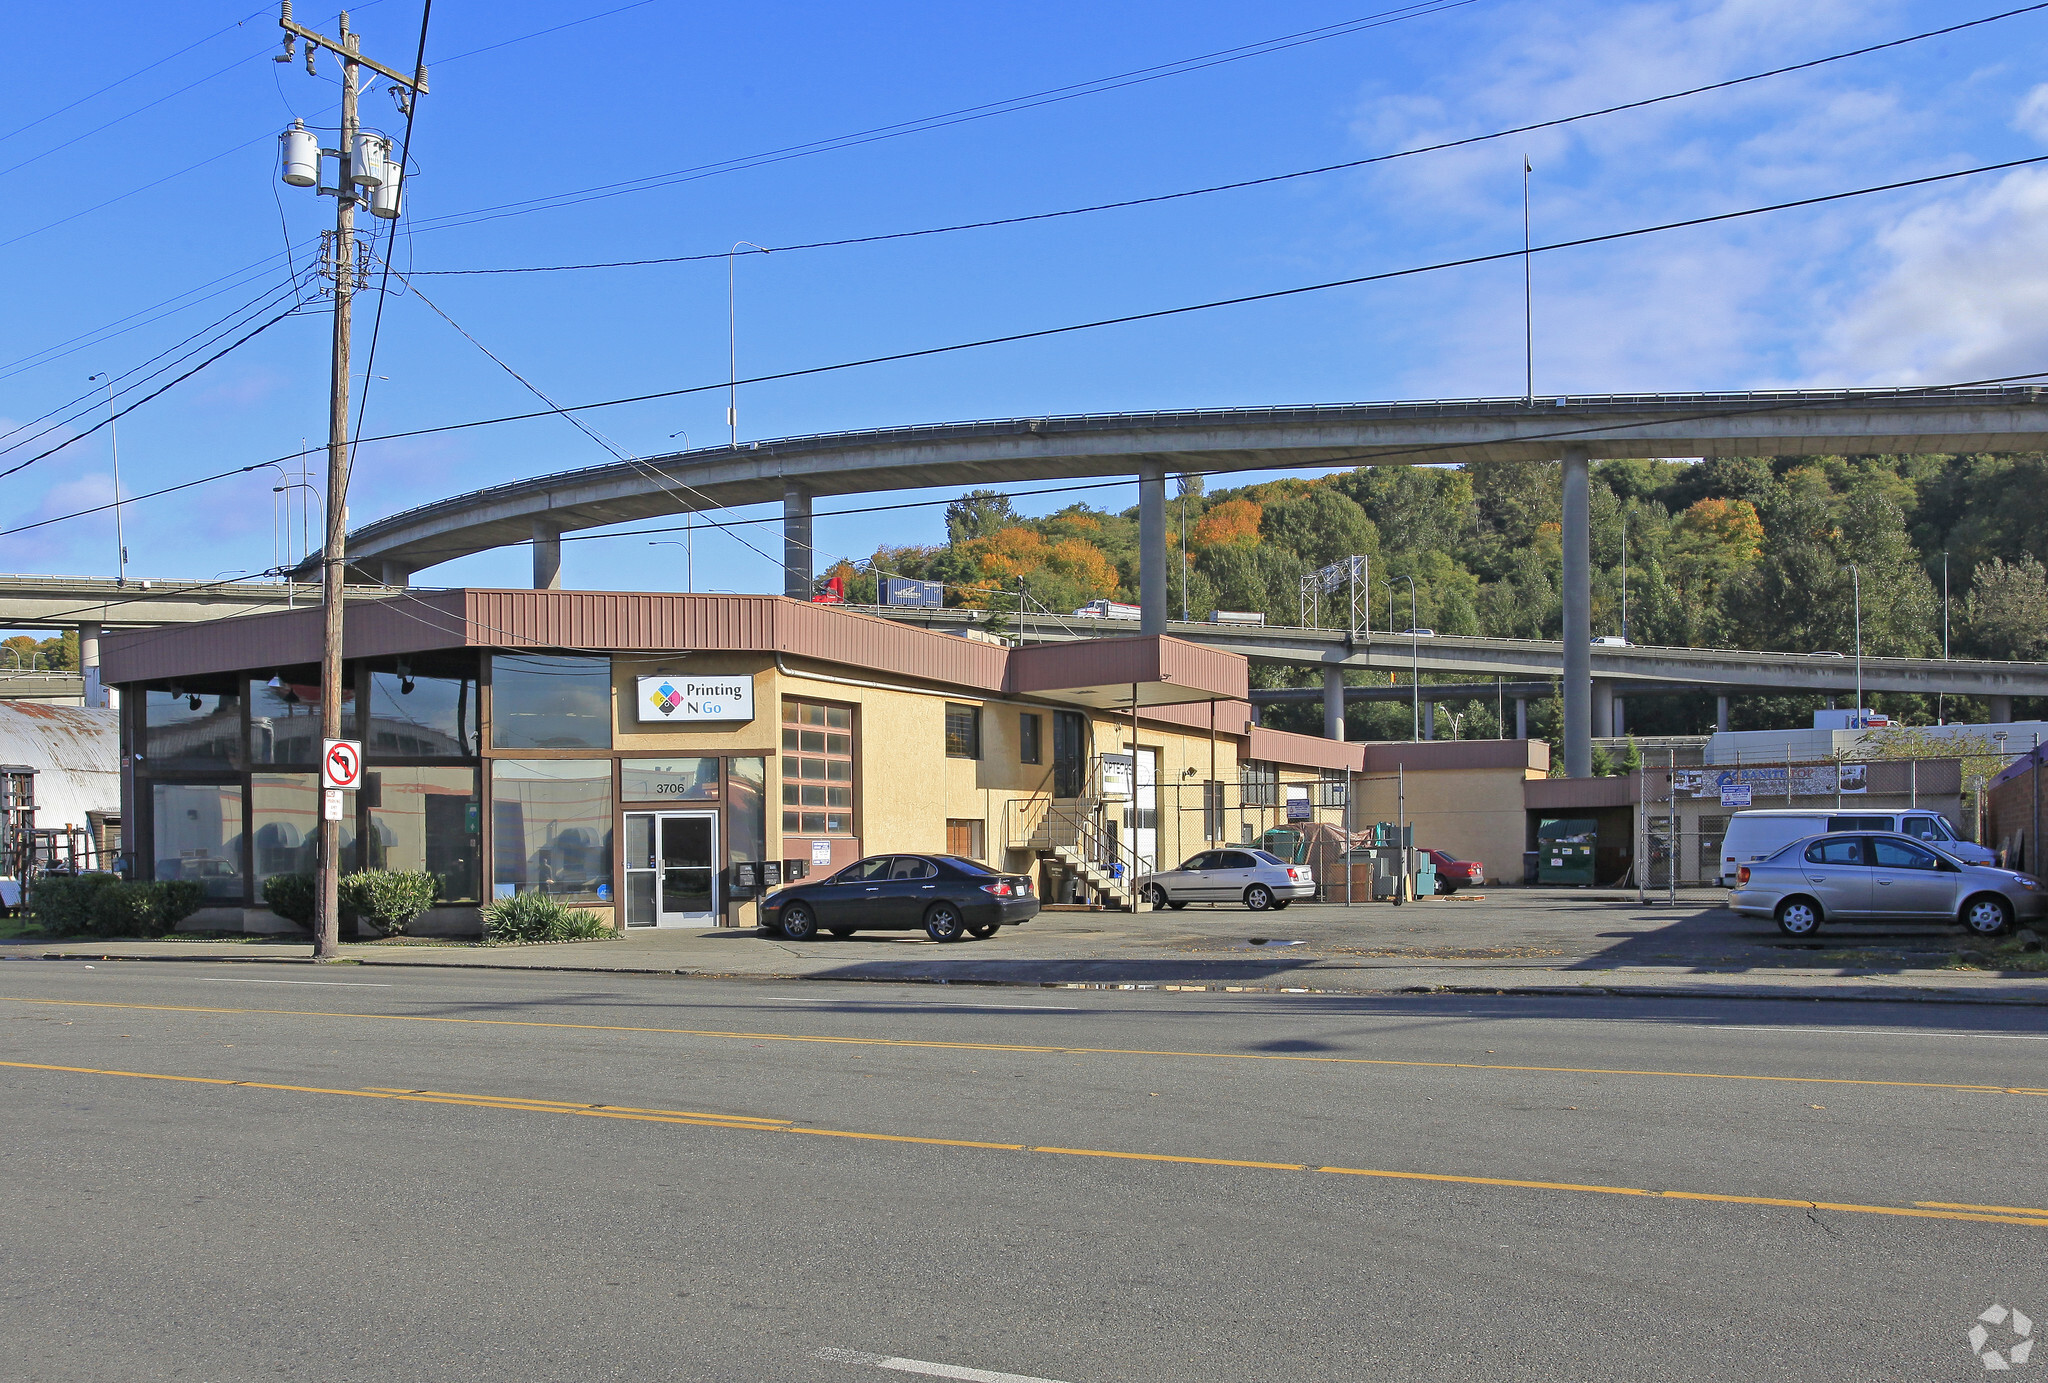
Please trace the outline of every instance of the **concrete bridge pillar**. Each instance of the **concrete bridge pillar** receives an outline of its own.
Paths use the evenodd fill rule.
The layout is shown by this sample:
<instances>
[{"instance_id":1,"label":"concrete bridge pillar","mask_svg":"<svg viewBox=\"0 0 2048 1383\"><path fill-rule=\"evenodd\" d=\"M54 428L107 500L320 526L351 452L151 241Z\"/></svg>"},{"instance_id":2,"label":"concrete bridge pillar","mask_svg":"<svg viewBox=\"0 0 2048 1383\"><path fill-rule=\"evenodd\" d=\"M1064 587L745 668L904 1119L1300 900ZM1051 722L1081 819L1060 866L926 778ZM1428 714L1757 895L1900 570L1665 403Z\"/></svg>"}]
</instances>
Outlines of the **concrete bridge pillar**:
<instances>
[{"instance_id":1,"label":"concrete bridge pillar","mask_svg":"<svg viewBox=\"0 0 2048 1383\"><path fill-rule=\"evenodd\" d=\"M1435 701L1425 701L1422 706L1423 716L1423 722L1421 738L1425 741L1434 741L1436 737L1435 721L1436 705Z\"/></svg>"},{"instance_id":2,"label":"concrete bridge pillar","mask_svg":"<svg viewBox=\"0 0 2048 1383\"><path fill-rule=\"evenodd\" d=\"M78 625L79 663L84 683L83 705L87 707L106 707L107 697L101 680L100 641L102 627L99 622L83 622Z\"/></svg>"},{"instance_id":3,"label":"concrete bridge pillar","mask_svg":"<svg viewBox=\"0 0 2048 1383\"><path fill-rule=\"evenodd\" d=\"M1617 703L1612 682L1605 679L1595 679L1590 682L1592 734L1597 737L1607 737L1616 733Z\"/></svg>"},{"instance_id":4,"label":"concrete bridge pillar","mask_svg":"<svg viewBox=\"0 0 2048 1383\"><path fill-rule=\"evenodd\" d=\"M380 562L380 581L387 586L404 586L408 584L410 572L403 564L386 559ZM559 537L556 538L557 572L559 568Z\"/></svg>"},{"instance_id":5,"label":"concrete bridge pillar","mask_svg":"<svg viewBox=\"0 0 2048 1383\"><path fill-rule=\"evenodd\" d=\"M1562 706L1566 777L1591 777L1592 768L1591 745L1593 685L1591 676L1590 591L1590 452L1585 446L1564 448L1562 491Z\"/></svg>"},{"instance_id":6,"label":"concrete bridge pillar","mask_svg":"<svg viewBox=\"0 0 2048 1383\"><path fill-rule=\"evenodd\" d=\"M1522 697L1514 698L1515 711L1515 740L1528 740L1527 713L1527 699Z\"/></svg>"},{"instance_id":7,"label":"concrete bridge pillar","mask_svg":"<svg viewBox=\"0 0 2048 1383\"><path fill-rule=\"evenodd\" d=\"M814 592L814 555L812 495L806 488L793 482L785 482L783 498L784 508L783 530L784 538L784 596L809 602Z\"/></svg>"},{"instance_id":8,"label":"concrete bridge pillar","mask_svg":"<svg viewBox=\"0 0 2048 1383\"><path fill-rule=\"evenodd\" d=\"M532 522L532 587L537 590L561 590L561 524L538 518Z\"/></svg>"},{"instance_id":9,"label":"concrete bridge pillar","mask_svg":"<svg viewBox=\"0 0 2048 1383\"><path fill-rule=\"evenodd\" d=\"M1716 698L1716 732L1724 733L1728 732L1730 720L1730 697L1726 694L1719 694Z\"/></svg>"},{"instance_id":10,"label":"concrete bridge pillar","mask_svg":"<svg viewBox=\"0 0 2048 1383\"><path fill-rule=\"evenodd\" d=\"M1987 698L1990 723L2010 723L2013 718L2013 697L1995 695Z\"/></svg>"},{"instance_id":11,"label":"concrete bridge pillar","mask_svg":"<svg viewBox=\"0 0 2048 1383\"><path fill-rule=\"evenodd\" d=\"M1323 669L1323 737L1341 742L1346 738L1344 719L1344 681L1341 667L1331 666Z\"/></svg>"},{"instance_id":12,"label":"concrete bridge pillar","mask_svg":"<svg viewBox=\"0 0 2048 1383\"><path fill-rule=\"evenodd\" d=\"M1140 633L1146 635L1163 635L1166 631L1170 600L1166 571L1166 468L1162 465L1150 465L1139 474Z\"/></svg>"}]
</instances>

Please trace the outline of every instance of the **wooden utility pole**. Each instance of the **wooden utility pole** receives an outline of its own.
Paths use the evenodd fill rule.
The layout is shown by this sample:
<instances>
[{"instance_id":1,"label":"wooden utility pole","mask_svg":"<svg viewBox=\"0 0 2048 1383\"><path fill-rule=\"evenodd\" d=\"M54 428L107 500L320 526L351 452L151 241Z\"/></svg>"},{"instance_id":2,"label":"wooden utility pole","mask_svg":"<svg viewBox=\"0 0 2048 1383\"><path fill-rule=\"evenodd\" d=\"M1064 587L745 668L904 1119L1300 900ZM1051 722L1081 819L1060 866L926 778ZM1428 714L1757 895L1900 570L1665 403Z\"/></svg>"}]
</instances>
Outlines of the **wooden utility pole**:
<instances>
[{"instance_id":1,"label":"wooden utility pole","mask_svg":"<svg viewBox=\"0 0 2048 1383\"><path fill-rule=\"evenodd\" d=\"M360 141L358 98L365 67L400 84L406 104L428 91L423 64L409 78L362 55L345 10L338 18L338 38L331 38L293 22L289 0L282 0L280 23L286 34L286 61L294 38L305 41L308 71L313 69L315 54L322 47L339 58L343 69L340 138L334 153L337 159L336 225L323 255L322 272L332 280L333 313L325 527L322 554L322 600L321 731L323 742L342 739L344 592L349 454L348 441L352 297L368 267L356 264L355 211L365 197L354 176ZM323 788L313 958L331 960L339 956L339 881L343 792ZM385 178L402 179L403 167L384 171Z\"/></svg>"}]
</instances>

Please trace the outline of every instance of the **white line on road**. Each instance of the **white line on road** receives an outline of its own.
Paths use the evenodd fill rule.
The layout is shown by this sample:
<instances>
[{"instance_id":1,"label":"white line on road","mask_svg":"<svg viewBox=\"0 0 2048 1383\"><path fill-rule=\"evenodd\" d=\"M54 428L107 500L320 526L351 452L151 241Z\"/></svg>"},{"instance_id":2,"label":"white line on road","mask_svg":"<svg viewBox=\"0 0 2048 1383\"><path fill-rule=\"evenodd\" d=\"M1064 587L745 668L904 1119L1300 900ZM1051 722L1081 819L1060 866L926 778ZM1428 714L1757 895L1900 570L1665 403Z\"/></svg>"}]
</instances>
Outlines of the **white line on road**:
<instances>
[{"instance_id":1,"label":"white line on road","mask_svg":"<svg viewBox=\"0 0 2048 1383\"><path fill-rule=\"evenodd\" d=\"M388 988L396 986L388 983L366 982L307 981L301 980L267 979L210 976L195 977L209 982L309 985L331 987L377 987Z\"/></svg>"},{"instance_id":2,"label":"white line on road","mask_svg":"<svg viewBox=\"0 0 2048 1383\"><path fill-rule=\"evenodd\" d=\"M1860 1030L1813 1027L1714 1024L1684 1025L1697 1030L1759 1032L1790 1032L1805 1035L1861 1035L1950 1038L1974 1038L2004 1040L2048 1040L2048 1034L2028 1033L2024 1034L1925 1030Z\"/></svg>"},{"instance_id":3,"label":"white line on road","mask_svg":"<svg viewBox=\"0 0 2048 1383\"><path fill-rule=\"evenodd\" d=\"M1072 1012L1083 1011L1079 1006L1056 1006L988 1003L977 1003L968 1001L855 999L762 996L770 1001L900 1006L905 1005L917 1005L962 1008L990 1008Z\"/></svg>"},{"instance_id":4,"label":"white line on road","mask_svg":"<svg viewBox=\"0 0 2048 1383\"><path fill-rule=\"evenodd\" d=\"M818 1353L819 1358L831 1361L864 1364L897 1371L944 1378L967 1380L971 1383L1060 1383L1056 1380L898 1357L884 1356L840 1349L822 1349Z\"/></svg>"}]
</instances>

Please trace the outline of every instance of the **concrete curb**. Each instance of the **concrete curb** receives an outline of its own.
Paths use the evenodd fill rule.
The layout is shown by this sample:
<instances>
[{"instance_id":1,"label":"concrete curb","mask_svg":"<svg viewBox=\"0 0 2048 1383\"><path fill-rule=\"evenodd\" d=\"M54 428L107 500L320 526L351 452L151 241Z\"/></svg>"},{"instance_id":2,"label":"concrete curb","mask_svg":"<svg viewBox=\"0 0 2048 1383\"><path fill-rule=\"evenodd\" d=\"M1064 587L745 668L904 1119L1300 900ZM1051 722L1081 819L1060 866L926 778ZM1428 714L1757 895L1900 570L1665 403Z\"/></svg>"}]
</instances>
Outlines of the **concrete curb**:
<instances>
[{"instance_id":1,"label":"concrete curb","mask_svg":"<svg viewBox=\"0 0 2048 1383\"><path fill-rule=\"evenodd\" d=\"M927 973L822 974L790 972L724 972L685 968L415 960L349 957L334 963L364 969L395 968L430 970L636 975L737 982L878 984L1138 992L1288 994L1366 997L1450 995L1497 997L1758 1000L1852 1003L1901 1003L2007 1007L2048 1007L2048 977L1982 972L1978 983L2026 985L2005 994L1939 986L1891 987L1854 984L1858 976L1840 976L1841 983L1817 986L1808 977L1762 978L1744 975L1739 982L1688 984L1616 981L1501 983L1397 983L1381 985L1341 985L1327 982L1332 970L1305 970L1267 980L1230 982L1196 977L1131 980L1105 978L1069 980L981 975L940 976ZM104 963L115 962L313 965L311 957L164 955L69 952L6 956L0 959ZM1413 972L1429 966L1348 967L1334 974Z\"/></svg>"}]
</instances>

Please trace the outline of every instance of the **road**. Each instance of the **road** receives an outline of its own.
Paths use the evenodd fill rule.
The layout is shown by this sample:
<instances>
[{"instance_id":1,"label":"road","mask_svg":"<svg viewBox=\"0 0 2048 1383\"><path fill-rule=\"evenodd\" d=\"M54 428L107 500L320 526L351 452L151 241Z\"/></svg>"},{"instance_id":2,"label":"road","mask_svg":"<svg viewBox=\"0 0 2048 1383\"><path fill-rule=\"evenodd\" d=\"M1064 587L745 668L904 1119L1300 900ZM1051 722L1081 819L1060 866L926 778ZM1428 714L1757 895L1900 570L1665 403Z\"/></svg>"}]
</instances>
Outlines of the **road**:
<instances>
[{"instance_id":1,"label":"road","mask_svg":"<svg viewBox=\"0 0 2048 1383\"><path fill-rule=\"evenodd\" d=\"M1981 1376L1966 1334L1994 1302L2048 1322L2048 1028L2042 1010L1944 1005L1182 993L717 981L624 975L27 961L0 965L0 1136L10 1193L0 1200L1 1377L34 1380L878 1380L908 1376L1091 1383L1288 1379L1937 1379ZM2016 1343L2009 1317L1987 1347Z\"/></svg>"}]
</instances>

